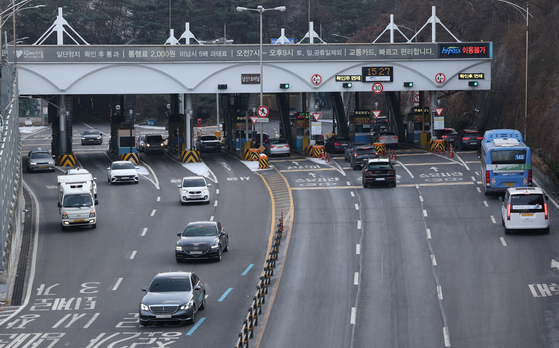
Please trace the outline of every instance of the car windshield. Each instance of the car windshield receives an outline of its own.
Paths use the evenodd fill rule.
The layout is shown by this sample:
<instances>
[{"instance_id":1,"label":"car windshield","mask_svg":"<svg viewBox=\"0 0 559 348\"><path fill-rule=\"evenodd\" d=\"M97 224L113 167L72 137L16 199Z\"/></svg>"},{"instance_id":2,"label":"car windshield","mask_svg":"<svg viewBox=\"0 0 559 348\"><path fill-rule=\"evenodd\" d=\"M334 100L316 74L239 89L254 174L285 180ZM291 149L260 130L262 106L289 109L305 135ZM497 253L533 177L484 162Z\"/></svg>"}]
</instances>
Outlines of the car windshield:
<instances>
[{"instance_id":1,"label":"car windshield","mask_svg":"<svg viewBox=\"0 0 559 348\"><path fill-rule=\"evenodd\" d=\"M287 144L287 141L283 139L274 139L276 140L271 140L271 144Z\"/></svg>"},{"instance_id":2,"label":"car windshield","mask_svg":"<svg viewBox=\"0 0 559 348\"><path fill-rule=\"evenodd\" d=\"M350 141L350 140L349 136L333 136L331 139L335 141Z\"/></svg>"},{"instance_id":3,"label":"car windshield","mask_svg":"<svg viewBox=\"0 0 559 348\"><path fill-rule=\"evenodd\" d=\"M395 133L393 132L381 132L380 135L395 135Z\"/></svg>"},{"instance_id":4,"label":"car windshield","mask_svg":"<svg viewBox=\"0 0 559 348\"><path fill-rule=\"evenodd\" d=\"M88 194L79 194L75 195L65 195L63 201L63 207L78 207L91 206L92 204L92 200L90 195Z\"/></svg>"},{"instance_id":5,"label":"car windshield","mask_svg":"<svg viewBox=\"0 0 559 348\"><path fill-rule=\"evenodd\" d=\"M190 225L185 228L185 229L182 234L183 237L207 236L216 236L217 234L217 230L215 226L209 225Z\"/></svg>"},{"instance_id":6,"label":"car windshield","mask_svg":"<svg viewBox=\"0 0 559 348\"><path fill-rule=\"evenodd\" d=\"M33 159L40 158L51 158L50 154L47 152L34 152L36 153L31 153L30 158L35 158Z\"/></svg>"},{"instance_id":7,"label":"car windshield","mask_svg":"<svg viewBox=\"0 0 559 348\"><path fill-rule=\"evenodd\" d=\"M149 292L163 292L186 291L191 291L190 281L188 277L184 277L180 276L174 277L163 276L158 278L154 279L149 288Z\"/></svg>"},{"instance_id":8,"label":"car windshield","mask_svg":"<svg viewBox=\"0 0 559 348\"><path fill-rule=\"evenodd\" d=\"M219 139L215 136L209 135L205 135L207 136L201 136L201 140L204 141L208 141L217 140Z\"/></svg>"},{"instance_id":9,"label":"car windshield","mask_svg":"<svg viewBox=\"0 0 559 348\"><path fill-rule=\"evenodd\" d=\"M464 135L464 137L480 137L480 136L479 132L465 132Z\"/></svg>"},{"instance_id":10,"label":"car windshield","mask_svg":"<svg viewBox=\"0 0 559 348\"><path fill-rule=\"evenodd\" d=\"M530 210L528 211L532 212L544 212L544 198L542 194L529 194L527 195L523 194L521 195L511 195L512 212L517 212Z\"/></svg>"},{"instance_id":11,"label":"car windshield","mask_svg":"<svg viewBox=\"0 0 559 348\"><path fill-rule=\"evenodd\" d=\"M97 130L85 130L83 134L86 135L99 135L99 131Z\"/></svg>"},{"instance_id":12,"label":"car windshield","mask_svg":"<svg viewBox=\"0 0 559 348\"><path fill-rule=\"evenodd\" d=\"M197 187L206 186L205 180L202 178L196 178L192 179L184 179L182 185L184 187Z\"/></svg>"},{"instance_id":13,"label":"car windshield","mask_svg":"<svg viewBox=\"0 0 559 348\"><path fill-rule=\"evenodd\" d=\"M113 163L112 165L112 169L115 170L133 169L135 169L135 168L134 164L130 163Z\"/></svg>"},{"instance_id":14,"label":"car windshield","mask_svg":"<svg viewBox=\"0 0 559 348\"><path fill-rule=\"evenodd\" d=\"M377 152L375 148L359 148L354 151L357 155L366 154L376 154Z\"/></svg>"},{"instance_id":15,"label":"car windshield","mask_svg":"<svg viewBox=\"0 0 559 348\"><path fill-rule=\"evenodd\" d=\"M369 170L382 169L390 169L391 167L389 163L381 162L377 163L370 163L369 166Z\"/></svg>"},{"instance_id":16,"label":"car windshield","mask_svg":"<svg viewBox=\"0 0 559 348\"><path fill-rule=\"evenodd\" d=\"M161 135L151 135L147 137L147 141L150 142L162 142L163 140Z\"/></svg>"}]
</instances>

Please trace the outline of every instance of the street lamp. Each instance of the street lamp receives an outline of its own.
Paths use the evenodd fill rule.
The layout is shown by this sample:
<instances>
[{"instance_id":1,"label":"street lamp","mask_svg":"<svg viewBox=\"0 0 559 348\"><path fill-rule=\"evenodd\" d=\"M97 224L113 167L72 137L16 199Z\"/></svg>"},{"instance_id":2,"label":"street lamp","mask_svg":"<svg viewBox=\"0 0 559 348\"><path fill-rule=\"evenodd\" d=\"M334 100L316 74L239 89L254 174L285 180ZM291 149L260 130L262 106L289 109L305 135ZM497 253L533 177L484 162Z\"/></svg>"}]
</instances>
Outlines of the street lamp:
<instances>
[{"instance_id":1,"label":"street lamp","mask_svg":"<svg viewBox=\"0 0 559 348\"><path fill-rule=\"evenodd\" d=\"M28 9L34 9L43 7L47 6L43 4L34 6L26 7L21 7L33 0L23 0L16 4L15 1L12 4L12 5L2 12L0 14L0 53L2 48L1 39L1 29L11 17L14 19L13 23L14 39L14 61L16 58L16 53L15 55L16 44L15 21L15 13Z\"/></svg>"},{"instance_id":2,"label":"street lamp","mask_svg":"<svg viewBox=\"0 0 559 348\"><path fill-rule=\"evenodd\" d=\"M508 1L504 0L497 0L497 1L505 3L515 7L521 14L525 18L526 22L526 27L525 50L525 55L526 53L525 62L525 95L524 130L524 142L526 142L527 136L527 119L528 115L527 111L528 107L527 102L528 104L528 59L529 37L529 15L530 17L529 8L529 0L526 4L526 9L525 9L518 5Z\"/></svg>"},{"instance_id":3,"label":"street lamp","mask_svg":"<svg viewBox=\"0 0 559 348\"><path fill-rule=\"evenodd\" d=\"M256 9L251 9L244 7L237 6L236 9L238 12L247 11L254 11L259 12L260 20L260 51L259 55L260 61L260 106L264 105L263 104L263 59L263 51L262 38L263 34L262 33L262 16L263 12L271 10L286 11L286 6L281 6L273 8L265 9L262 5L258 5ZM260 141L260 145L263 146L263 123L261 123Z\"/></svg>"},{"instance_id":4,"label":"street lamp","mask_svg":"<svg viewBox=\"0 0 559 348\"><path fill-rule=\"evenodd\" d=\"M350 39L349 37L337 34L330 34L337 37L345 38L346 40L350 40Z\"/></svg>"}]
</instances>

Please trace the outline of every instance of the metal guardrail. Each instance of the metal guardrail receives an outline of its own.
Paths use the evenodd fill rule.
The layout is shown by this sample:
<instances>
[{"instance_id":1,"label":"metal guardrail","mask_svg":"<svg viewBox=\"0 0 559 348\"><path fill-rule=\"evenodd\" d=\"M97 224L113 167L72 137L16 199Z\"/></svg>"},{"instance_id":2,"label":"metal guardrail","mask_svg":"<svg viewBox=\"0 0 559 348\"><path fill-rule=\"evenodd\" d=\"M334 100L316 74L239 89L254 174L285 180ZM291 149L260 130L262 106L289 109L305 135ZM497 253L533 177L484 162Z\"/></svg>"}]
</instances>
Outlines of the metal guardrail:
<instances>
[{"instance_id":1,"label":"metal guardrail","mask_svg":"<svg viewBox=\"0 0 559 348\"><path fill-rule=\"evenodd\" d=\"M269 256L265 263L263 270L261 274L259 283L256 287L256 291L246 317L245 317L235 348L249 348L249 339L254 337L254 329L258 324L258 317L262 311L262 306L265 302L265 298L268 293L268 287L274 272L275 264L279 254L279 250L283 233L283 213L282 213L278 223L273 245L270 251Z\"/></svg>"},{"instance_id":2,"label":"metal guardrail","mask_svg":"<svg viewBox=\"0 0 559 348\"><path fill-rule=\"evenodd\" d=\"M9 284L15 275L15 269L17 265L16 252L11 251L19 249L21 242L21 225L22 217L21 198L22 194L21 149L19 126L19 103L17 73L17 69L14 65L3 62L0 83L0 98L1 114L0 139L0 226L1 230L0 239L0 285Z\"/></svg>"}]
</instances>

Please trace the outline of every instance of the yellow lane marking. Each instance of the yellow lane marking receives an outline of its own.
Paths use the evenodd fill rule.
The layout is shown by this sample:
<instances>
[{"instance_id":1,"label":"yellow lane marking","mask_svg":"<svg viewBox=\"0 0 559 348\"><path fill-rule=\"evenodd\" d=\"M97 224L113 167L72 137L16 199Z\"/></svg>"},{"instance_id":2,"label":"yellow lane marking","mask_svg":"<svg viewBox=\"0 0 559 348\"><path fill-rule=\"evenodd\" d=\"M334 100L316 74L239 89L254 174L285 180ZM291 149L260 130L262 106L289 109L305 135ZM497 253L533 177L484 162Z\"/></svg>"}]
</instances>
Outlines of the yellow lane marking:
<instances>
[{"instance_id":1,"label":"yellow lane marking","mask_svg":"<svg viewBox=\"0 0 559 348\"><path fill-rule=\"evenodd\" d=\"M312 171L319 171L332 170L336 170L333 168L318 168L316 169L304 169L286 170L282 170L280 171L284 173L287 172L295 172Z\"/></svg>"},{"instance_id":2,"label":"yellow lane marking","mask_svg":"<svg viewBox=\"0 0 559 348\"><path fill-rule=\"evenodd\" d=\"M291 188L292 191L299 190L315 190L336 189L351 189L364 188L361 186L335 186L337 187L331 186L326 187L305 187ZM442 186L465 185L471 185L476 184L473 182L453 182L449 183L432 183L418 184L417 186L423 187ZM397 188L398 187L416 187L416 184L398 184Z\"/></svg>"}]
</instances>

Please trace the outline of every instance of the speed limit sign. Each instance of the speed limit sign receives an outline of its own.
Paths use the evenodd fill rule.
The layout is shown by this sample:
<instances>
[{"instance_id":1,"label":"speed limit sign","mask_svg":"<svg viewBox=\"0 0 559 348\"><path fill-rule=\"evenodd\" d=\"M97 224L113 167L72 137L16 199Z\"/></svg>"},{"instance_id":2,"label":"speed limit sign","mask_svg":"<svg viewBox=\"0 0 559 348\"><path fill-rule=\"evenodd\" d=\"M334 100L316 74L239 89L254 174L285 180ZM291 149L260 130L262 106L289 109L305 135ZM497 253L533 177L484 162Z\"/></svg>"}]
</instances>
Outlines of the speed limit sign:
<instances>
[{"instance_id":1,"label":"speed limit sign","mask_svg":"<svg viewBox=\"0 0 559 348\"><path fill-rule=\"evenodd\" d=\"M322 81L322 77L318 74L313 74L311 78L311 82L315 85L319 85Z\"/></svg>"},{"instance_id":2,"label":"speed limit sign","mask_svg":"<svg viewBox=\"0 0 559 348\"><path fill-rule=\"evenodd\" d=\"M372 87L373 92L377 94L381 93L383 90L383 85L380 83L374 83Z\"/></svg>"},{"instance_id":3,"label":"speed limit sign","mask_svg":"<svg viewBox=\"0 0 559 348\"><path fill-rule=\"evenodd\" d=\"M437 73L435 77L435 81L440 84L444 83L446 79L446 76L442 73Z\"/></svg>"}]
</instances>

